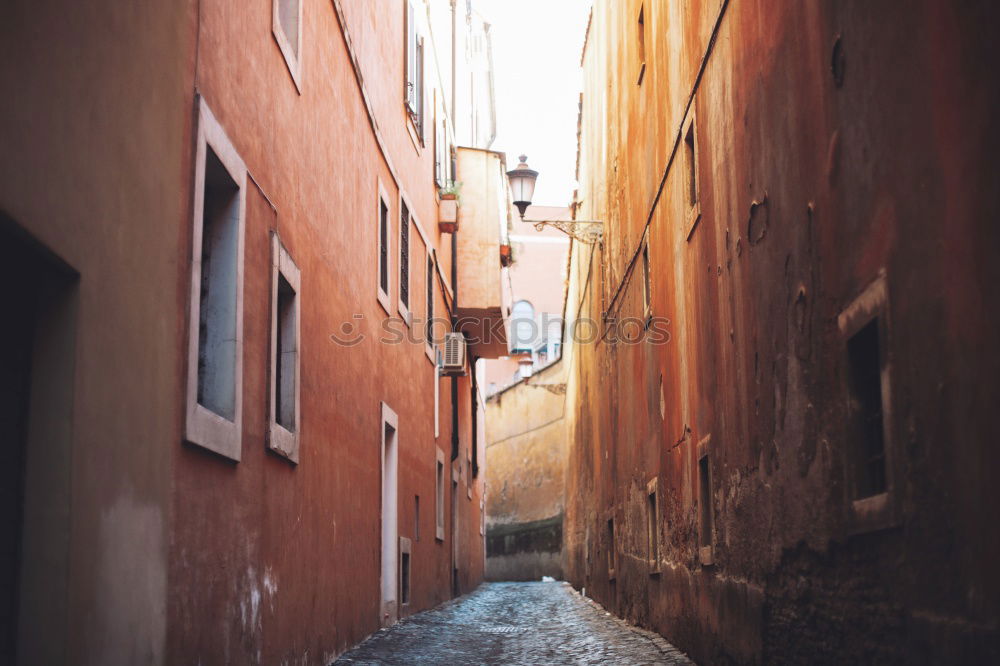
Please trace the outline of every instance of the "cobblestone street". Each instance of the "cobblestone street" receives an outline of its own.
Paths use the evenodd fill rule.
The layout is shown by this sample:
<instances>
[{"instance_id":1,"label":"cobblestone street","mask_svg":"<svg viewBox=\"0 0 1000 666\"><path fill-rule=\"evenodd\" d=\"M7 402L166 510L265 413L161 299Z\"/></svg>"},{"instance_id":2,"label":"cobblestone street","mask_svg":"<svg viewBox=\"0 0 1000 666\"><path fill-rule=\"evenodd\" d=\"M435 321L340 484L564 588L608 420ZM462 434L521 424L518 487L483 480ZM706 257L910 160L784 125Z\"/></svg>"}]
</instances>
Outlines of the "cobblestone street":
<instances>
[{"instance_id":1,"label":"cobblestone street","mask_svg":"<svg viewBox=\"0 0 1000 666\"><path fill-rule=\"evenodd\" d=\"M409 617L389 629L378 632L357 648L345 654L335 663L339 665L400 664L649 664L686 665L694 663L658 635L629 626L574 591L567 583L486 583L469 595L435 609Z\"/></svg>"}]
</instances>

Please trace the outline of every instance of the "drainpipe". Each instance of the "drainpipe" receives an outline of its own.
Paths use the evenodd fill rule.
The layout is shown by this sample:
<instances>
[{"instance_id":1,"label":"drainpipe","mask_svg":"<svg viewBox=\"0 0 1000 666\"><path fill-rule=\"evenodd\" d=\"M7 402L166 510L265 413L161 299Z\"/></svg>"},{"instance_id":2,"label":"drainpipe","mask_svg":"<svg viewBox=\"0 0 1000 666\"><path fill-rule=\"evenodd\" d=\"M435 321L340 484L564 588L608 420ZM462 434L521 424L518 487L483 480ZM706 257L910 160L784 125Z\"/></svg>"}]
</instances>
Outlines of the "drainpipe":
<instances>
[{"instance_id":1,"label":"drainpipe","mask_svg":"<svg viewBox=\"0 0 1000 666\"><path fill-rule=\"evenodd\" d=\"M458 377L452 375L451 380L452 424L452 437L451 460L453 461L457 459L459 455L459 434ZM460 230L456 229L452 234L451 261L451 278L455 305L457 310L459 299L459 287L457 273L457 236ZM457 322L457 313L453 317L453 329Z\"/></svg>"}]
</instances>

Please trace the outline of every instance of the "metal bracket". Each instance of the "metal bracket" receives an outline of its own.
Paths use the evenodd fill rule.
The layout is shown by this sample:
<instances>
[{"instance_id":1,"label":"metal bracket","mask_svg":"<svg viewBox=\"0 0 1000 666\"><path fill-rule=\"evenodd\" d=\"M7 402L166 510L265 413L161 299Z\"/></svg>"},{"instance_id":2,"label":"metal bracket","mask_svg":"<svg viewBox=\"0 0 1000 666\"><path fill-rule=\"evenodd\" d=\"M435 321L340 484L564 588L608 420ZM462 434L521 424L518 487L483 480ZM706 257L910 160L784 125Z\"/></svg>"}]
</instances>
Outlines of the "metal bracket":
<instances>
[{"instance_id":1,"label":"metal bracket","mask_svg":"<svg viewBox=\"0 0 1000 666\"><path fill-rule=\"evenodd\" d=\"M593 244L598 243L602 240L603 222L599 221L577 220L544 220L540 221L532 221L536 231L543 231L545 226L554 227L575 240L587 244Z\"/></svg>"}]
</instances>

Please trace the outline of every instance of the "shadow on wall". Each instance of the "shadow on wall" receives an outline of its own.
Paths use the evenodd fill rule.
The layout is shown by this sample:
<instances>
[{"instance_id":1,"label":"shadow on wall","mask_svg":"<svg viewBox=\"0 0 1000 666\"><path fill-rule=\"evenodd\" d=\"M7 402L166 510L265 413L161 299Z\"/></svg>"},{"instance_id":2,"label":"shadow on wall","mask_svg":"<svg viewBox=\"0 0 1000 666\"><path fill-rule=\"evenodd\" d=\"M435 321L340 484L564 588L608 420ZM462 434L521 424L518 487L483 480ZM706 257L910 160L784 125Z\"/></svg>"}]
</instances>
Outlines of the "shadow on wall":
<instances>
[{"instance_id":1,"label":"shadow on wall","mask_svg":"<svg viewBox=\"0 0 1000 666\"><path fill-rule=\"evenodd\" d=\"M526 523L493 524L487 528L486 541L487 556L486 563L486 580L491 581L524 581L541 580L544 575L559 580L563 580L563 513L550 518Z\"/></svg>"}]
</instances>

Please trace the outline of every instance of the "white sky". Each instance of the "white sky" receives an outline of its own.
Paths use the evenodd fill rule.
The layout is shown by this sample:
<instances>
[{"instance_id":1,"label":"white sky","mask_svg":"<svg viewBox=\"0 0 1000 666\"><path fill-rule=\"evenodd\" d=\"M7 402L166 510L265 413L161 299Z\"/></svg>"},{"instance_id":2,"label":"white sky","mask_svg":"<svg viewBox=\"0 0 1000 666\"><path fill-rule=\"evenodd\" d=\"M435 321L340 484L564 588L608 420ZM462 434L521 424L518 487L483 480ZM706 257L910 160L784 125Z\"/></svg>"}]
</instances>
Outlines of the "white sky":
<instances>
[{"instance_id":1,"label":"white sky","mask_svg":"<svg viewBox=\"0 0 1000 666\"><path fill-rule=\"evenodd\" d=\"M506 152L508 168L515 168L520 154L527 154L529 166L539 172L533 203L539 205L566 206L571 202L575 187L576 135L579 96L582 86L580 59L592 0L475 0L474 7L492 27L497 121L497 136L492 149Z\"/></svg>"}]
</instances>

